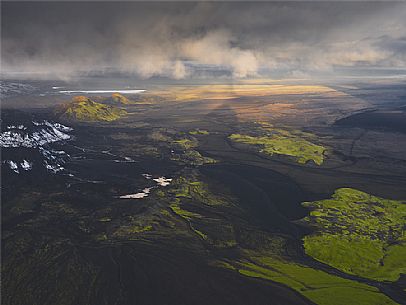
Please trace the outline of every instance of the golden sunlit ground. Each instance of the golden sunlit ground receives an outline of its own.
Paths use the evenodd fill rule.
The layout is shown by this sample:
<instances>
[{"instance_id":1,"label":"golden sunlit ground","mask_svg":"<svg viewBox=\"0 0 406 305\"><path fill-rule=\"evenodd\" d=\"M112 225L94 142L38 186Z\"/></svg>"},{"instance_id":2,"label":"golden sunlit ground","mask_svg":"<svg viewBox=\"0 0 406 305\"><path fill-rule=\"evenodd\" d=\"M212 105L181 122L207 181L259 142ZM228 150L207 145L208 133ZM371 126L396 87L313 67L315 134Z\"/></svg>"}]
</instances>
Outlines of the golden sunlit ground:
<instances>
[{"instance_id":1,"label":"golden sunlit ground","mask_svg":"<svg viewBox=\"0 0 406 305\"><path fill-rule=\"evenodd\" d=\"M185 103L204 102L193 105L195 110L206 114L215 111L231 111L239 121L265 120L272 119L283 120L292 122L298 119L313 120L323 116L326 121L333 121L337 117L331 118L325 112L327 107L333 107L347 111L352 111L353 107L360 108L366 107L364 101L329 86L292 83L288 81L284 83L268 80L245 80L235 84L194 85L186 86L170 86L147 92L146 95L150 94L158 97L160 102L164 100L170 102Z\"/></svg>"},{"instance_id":2,"label":"golden sunlit ground","mask_svg":"<svg viewBox=\"0 0 406 305\"><path fill-rule=\"evenodd\" d=\"M334 96L344 95L345 94L336 90L326 86L314 85L280 85L254 84L218 85L214 85L173 87L169 89L158 92L156 93L159 95L171 97L177 101L207 100L220 99L220 100L237 98L240 97L259 97L273 95L288 95L311 94L328 94Z\"/></svg>"}]
</instances>

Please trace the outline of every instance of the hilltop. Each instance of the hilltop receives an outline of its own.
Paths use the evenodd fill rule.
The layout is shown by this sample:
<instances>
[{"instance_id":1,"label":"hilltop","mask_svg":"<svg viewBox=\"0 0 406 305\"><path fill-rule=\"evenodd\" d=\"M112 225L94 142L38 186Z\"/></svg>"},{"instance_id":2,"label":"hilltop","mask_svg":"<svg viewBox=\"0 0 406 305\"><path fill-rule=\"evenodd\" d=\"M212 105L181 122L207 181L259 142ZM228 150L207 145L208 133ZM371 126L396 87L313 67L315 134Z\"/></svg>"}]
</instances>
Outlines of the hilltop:
<instances>
[{"instance_id":1,"label":"hilltop","mask_svg":"<svg viewBox=\"0 0 406 305\"><path fill-rule=\"evenodd\" d=\"M57 111L61 117L82 121L113 121L118 119L128 113L124 110L113 106L107 105L92 101L91 99L85 96L75 96L70 103L65 104Z\"/></svg>"},{"instance_id":2,"label":"hilltop","mask_svg":"<svg viewBox=\"0 0 406 305\"><path fill-rule=\"evenodd\" d=\"M130 104L133 102L131 101L126 97L119 93L113 93L112 96L113 101L119 104Z\"/></svg>"}]
</instances>

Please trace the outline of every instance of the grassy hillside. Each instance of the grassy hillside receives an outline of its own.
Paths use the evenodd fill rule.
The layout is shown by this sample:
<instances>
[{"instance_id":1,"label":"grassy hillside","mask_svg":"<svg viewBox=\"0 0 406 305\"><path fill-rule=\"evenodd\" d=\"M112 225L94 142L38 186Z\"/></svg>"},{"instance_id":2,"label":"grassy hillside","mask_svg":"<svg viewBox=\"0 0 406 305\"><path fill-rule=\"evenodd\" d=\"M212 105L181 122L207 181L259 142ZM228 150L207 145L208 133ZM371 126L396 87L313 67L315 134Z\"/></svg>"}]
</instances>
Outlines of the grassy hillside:
<instances>
[{"instance_id":1,"label":"grassy hillside","mask_svg":"<svg viewBox=\"0 0 406 305\"><path fill-rule=\"evenodd\" d=\"M62 109L60 109L60 115L65 118L77 120L82 121L113 121L118 119L127 113L125 110L112 106L106 105L92 101L92 100L84 96L75 96L70 103L63 105Z\"/></svg>"}]
</instances>

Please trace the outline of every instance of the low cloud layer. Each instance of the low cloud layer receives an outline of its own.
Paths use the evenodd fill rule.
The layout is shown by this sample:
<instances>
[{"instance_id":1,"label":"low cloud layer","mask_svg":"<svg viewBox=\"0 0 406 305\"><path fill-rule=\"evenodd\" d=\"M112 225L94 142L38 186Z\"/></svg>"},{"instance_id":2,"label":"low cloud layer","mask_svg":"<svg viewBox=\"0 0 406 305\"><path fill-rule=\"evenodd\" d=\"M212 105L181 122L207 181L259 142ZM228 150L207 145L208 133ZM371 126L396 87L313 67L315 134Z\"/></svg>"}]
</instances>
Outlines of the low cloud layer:
<instances>
[{"instance_id":1,"label":"low cloud layer","mask_svg":"<svg viewBox=\"0 0 406 305\"><path fill-rule=\"evenodd\" d=\"M112 71L137 75L142 78L160 76L178 79L200 76L211 77L215 75L239 78L282 75L296 77L328 72L340 67L358 69L371 68L406 68L406 3L352 2L256 3L197 3L183 2L173 3L109 2L71 3L53 2L2 2L2 72L27 72L64 77L72 76L81 73L100 73Z\"/></svg>"}]
</instances>

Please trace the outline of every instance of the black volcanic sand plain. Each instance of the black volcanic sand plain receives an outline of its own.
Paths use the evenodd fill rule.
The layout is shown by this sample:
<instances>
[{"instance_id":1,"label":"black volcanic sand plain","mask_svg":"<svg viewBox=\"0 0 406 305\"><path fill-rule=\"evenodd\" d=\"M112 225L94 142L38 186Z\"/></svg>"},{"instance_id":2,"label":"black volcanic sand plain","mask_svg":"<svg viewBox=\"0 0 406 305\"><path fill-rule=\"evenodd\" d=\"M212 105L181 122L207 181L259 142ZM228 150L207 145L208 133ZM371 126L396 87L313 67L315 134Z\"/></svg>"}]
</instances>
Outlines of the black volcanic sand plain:
<instances>
[{"instance_id":1,"label":"black volcanic sand plain","mask_svg":"<svg viewBox=\"0 0 406 305\"><path fill-rule=\"evenodd\" d=\"M2 163L2 304L96 304L186 304L282 304L377 304L406 304L404 258L397 258L399 267L386 279L340 267L334 262L310 255L303 243L305 237L324 233L307 221L311 211L301 203L328 200L339 188L354 189L382 198L394 200L393 205L402 205L406 196L406 137L403 124L404 107L402 98L391 109L369 101L365 93L335 94L328 92L242 96L224 99L172 99L160 91L152 98L128 96L134 103L117 106L126 110L128 114L112 122L86 122L57 117L52 97L12 97L5 101L2 111L2 130L12 121L20 122L32 118L60 122L73 128L73 138L60 146L69 156L64 171L55 174L38 166L27 172L16 174ZM311 161L301 162L295 154L316 146L324 147L322 165ZM2 160L28 154L18 149L2 148ZM119 196L137 193L146 188L151 188L149 196L139 199L124 199ZM270 137L269 150L277 143L280 153L264 153L265 144L252 144L259 138L264 143ZM143 174L173 179L168 186L161 186ZM30 99L31 106L12 110L13 100ZM404 245L405 240L381 237L387 248L395 244ZM109 96L94 96L94 100L111 104ZM57 103L70 101L70 96L54 96ZM238 142L230 138L232 134L249 136ZM298 152L282 152L300 142ZM42 161L32 152L34 164Z\"/></svg>"}]
</instances>

